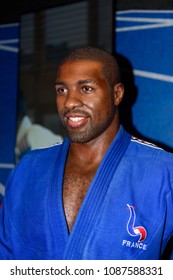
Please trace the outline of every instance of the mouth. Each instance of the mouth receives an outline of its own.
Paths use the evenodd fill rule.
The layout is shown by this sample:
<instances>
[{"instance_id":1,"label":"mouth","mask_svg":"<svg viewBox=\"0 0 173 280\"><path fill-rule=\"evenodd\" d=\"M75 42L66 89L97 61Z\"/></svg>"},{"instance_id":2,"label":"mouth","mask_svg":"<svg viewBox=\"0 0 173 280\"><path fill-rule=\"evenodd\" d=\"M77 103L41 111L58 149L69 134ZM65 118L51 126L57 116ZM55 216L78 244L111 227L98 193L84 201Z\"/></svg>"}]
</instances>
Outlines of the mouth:
<instances>
[{"instance_id":1,"label":"mouth","mask_svg":"<svg viewBox=\"0 0 173 280\"><path fill-rule=\"evenodd\" d=\"M88 121L88 117L83 115L76 115L72 114L74 115L67 114L65 117L66 122L68 126L68 127L73 128L80 128L84 126Z\"/></svg>"}]
</instances>

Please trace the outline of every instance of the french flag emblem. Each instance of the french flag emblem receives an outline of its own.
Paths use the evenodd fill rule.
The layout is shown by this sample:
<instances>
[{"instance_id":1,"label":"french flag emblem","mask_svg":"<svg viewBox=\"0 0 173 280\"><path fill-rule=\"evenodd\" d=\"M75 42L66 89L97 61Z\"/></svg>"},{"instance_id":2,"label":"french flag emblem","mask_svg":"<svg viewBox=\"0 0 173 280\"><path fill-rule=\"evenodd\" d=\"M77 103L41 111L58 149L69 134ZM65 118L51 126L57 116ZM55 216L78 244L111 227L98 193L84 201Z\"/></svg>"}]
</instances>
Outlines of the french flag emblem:
<instances>
[{"instance_id":1,"label":"french flag emblem","mask_svg":"<svg viewBox=\"0 0 173 280\"><path fill-rule=\"evenodd\" d=\"M128 208L130 211L130 215L127 225L127 229L128 233L132 236L139 236L139 238L138 242L142 242L146 239L147 233L146 229L142 226L135 226L136 216L136 215L135 211L134 206L129 206L131 205L127 204Z\"/></svg>"}]
</instances>

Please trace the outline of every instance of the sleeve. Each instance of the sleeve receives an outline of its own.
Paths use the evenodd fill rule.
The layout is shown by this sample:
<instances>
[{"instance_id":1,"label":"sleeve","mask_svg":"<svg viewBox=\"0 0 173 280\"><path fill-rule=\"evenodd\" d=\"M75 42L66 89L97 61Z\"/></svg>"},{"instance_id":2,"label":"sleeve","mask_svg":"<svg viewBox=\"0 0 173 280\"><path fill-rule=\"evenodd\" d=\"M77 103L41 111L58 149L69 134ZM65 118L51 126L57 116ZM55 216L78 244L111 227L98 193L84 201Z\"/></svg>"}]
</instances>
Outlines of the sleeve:
<instances>
[{"instance_id":1,"label":"sleeve","mask_svg":"<svg viewBox=\"0 0 173 280\"><path fill-rule=\"evenodd\" d=\"M166 194L166 198L165 203L166 210L165 229L165 233L163 237L163 244L164 252L162 252L163 256L164 256L163 259L169 259L173 260L173 173L172 169L173 163L169 165L169 166L171 170L168 176L167 177L167 182L169 186L169 190Z\"/></svg>"},{"instance_id":2,"label":"sleeve","mask_svg":"<svg viewBox=\"0 0 173 280\"><path fill-rule=\"evenodd\" d=\"M14 259L13 254L12 246L11 241L11 234L12 234L10 226L10 202L8 198L9 197L9 193L10 183L12 180L13 175L13 171L12 171L7 181L7 184L5 190L5 196L3 200L2 207L0 210L0 260L7 260Z\"/></svg>"},{"instance_id":3,"label":"sleeve","mask_svg":"<svg viewBox=\"0 0 173 280\"><path fill-rule=\"evenodd\" d=\"M168 196L167 199L167 210L168 216L166 226L169 230L170 231L170 235L168 237L168 241L164 254L166 255L166 259L170 259L173 260L173 191L171 188L171 191ZM172 186L173 188L173 183Z\"/></svg>"}]
</instances>

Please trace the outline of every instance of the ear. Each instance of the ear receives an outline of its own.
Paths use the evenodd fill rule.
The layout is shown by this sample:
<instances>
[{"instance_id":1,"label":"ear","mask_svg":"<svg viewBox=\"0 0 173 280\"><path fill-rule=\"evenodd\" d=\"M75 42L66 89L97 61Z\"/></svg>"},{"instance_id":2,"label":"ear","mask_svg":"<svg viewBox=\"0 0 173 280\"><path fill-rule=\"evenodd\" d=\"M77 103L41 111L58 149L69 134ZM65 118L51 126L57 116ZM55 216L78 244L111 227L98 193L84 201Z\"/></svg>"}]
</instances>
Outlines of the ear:
<instances>
[{"instance_id":1,"label":"ear","mask_svg":"<svg viewBox=\"0 0 173 280\"><path fill-rule=\"evenodd\" d=\"M121 83L119 83L115 85L114 88L114 104L117 106L120 104L123 98L124 94L124 85Z\"/></svg>"}]
</instances>

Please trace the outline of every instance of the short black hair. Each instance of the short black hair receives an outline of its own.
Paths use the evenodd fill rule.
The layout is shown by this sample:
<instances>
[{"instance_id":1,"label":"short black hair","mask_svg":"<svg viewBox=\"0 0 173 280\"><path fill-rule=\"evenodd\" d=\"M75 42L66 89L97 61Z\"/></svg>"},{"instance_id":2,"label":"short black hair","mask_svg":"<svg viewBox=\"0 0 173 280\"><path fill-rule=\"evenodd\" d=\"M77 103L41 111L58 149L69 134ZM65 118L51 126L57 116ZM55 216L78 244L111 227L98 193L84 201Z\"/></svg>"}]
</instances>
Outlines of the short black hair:
<instances>
[{"instance_id":1,"label":"short black hair","mask_svg":"<svg viewBox=\"0 0 173 280\"><path fill-rule=\"evenodd\" d=\"M60 68L65 62L79 60L84 60L97 61L103 64L103 74L107 82L108 86L112 89L114 85L120 82L120 73L119 66L114 56L104 50L103 50L99 48L87 46L88 47L81 47L74 50L65 57L61 62L59 66Z\"/></svg>"}]
</instances>

